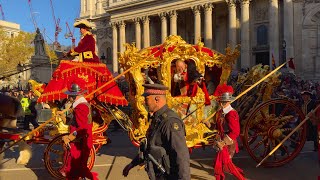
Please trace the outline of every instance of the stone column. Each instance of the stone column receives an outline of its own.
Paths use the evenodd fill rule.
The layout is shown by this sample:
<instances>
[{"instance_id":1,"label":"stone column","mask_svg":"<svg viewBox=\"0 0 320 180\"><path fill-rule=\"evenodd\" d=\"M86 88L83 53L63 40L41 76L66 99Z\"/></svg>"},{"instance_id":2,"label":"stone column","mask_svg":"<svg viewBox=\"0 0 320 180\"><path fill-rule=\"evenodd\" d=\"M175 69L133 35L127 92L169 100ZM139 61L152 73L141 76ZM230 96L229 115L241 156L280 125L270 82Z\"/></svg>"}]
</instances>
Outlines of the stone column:
<instances>
[{"instance_id":1,"label":"stone column","mask_svg":"<svg viewBox=\"0 0 320 180\"><path fill-rule=\"evenodd\" d=\"M276 66L279 66L279 47L280 49L279 42L279 21L278 16L279 18L279 13L278 0L269 0L269 33L270 31L269 35L268 33L269 37L270 50L269 52L270 56L269 61L270 67L272 64L272 55L273 55L275 60Z\"/></svg>"},{"instance_id":2,"label":"stone column","mask_svg":"<svg viewBox=\"0 0 320 180\"><path fill-rule=\"evenodd\" d=\"M83 16L84 16L85 10L85 5L86 7L84 0L81 0L81 6L80 4L81 8L80 17Z\"/></svg>"},{"instance_id":3,"label":"stone column","mask_svg":"<svg viewBox=\"0 0 320 180\"><path fill-rule=\"evenodd\" d=\"M200 12L201 6L197 5L197 6L192 7L192 11L194 12L194 21L195 19L194 26L194 42L195 44L198 43L199 40L201 40L201 14Z\"/></svg>"},{"instance_id":4,"label":"stone column","mask_svg":"<svg viewBox=\"0 0 320 180\"><path fill-rule=\"evenodd\" d=\"M161 41L163 44L166 39L167 35L167 16L166 18L167 13L165 12L163 12L159 14L159 16L161 20Z\"/></svg>"},{"instance_id":5,"label":"stone column","mask_svg":"<svg viewBox=\"0 0 320 180\"><path fill-rule=\"evenodd\" d=\"M213 5L212 3L208 3L204 5L205 15L205 31L204 35L205 46L211 49L214 47L212 45L213 41L213 36L212 32L213 34L212 25L212 13Z\"/></svg>"},{"instance_id":6,"label":"stone column","mask_svg":"<svg viewBox=\"0 0 320 180\"><path fill-rule=\"evenodd\" d=\"M86 10L88 14L85 15L89 15L90 20L91 18L93 14L92 15L93 9L93 1L87 0L87 10Z\"/></svg>"},{"instance_id":7,"label":"stone column","mask_svg":"<svg viewBox=\"0 0 320 180\"><path fill-rule=\"evenodd\" d=\"M249 13L250 9L249 6L250 0L241 0L241 67L244 68L249 68L250 66L250 36L249 29L250 31L249 22Z\"/></svg>"},{"instance_id":8,"label":"stone column","mask_svg":"<svg viewBox=\"0 0 320 180\"><path fill-rule=\"evenodd\" d=\"M112 24L111 22L112 31L113 45L112 43L113 49L113 60L112 58L113 62L112 64L113 68L113 72L118 72L118 57L117 55L118 51L117 46L118 48L118 39L117 35L118 31L117 29L117 25L114 21Z\"/></svg>"},{"instance_id":9,"label":"stone column","mask_svg":"<svg viewBox=\"0 0 320 180\"><path fill-rule=\"evenodd\" d=\"M293 47L294 41L294 34L293 36L294 31L294 27L293 12L293 4L292 0L285 0L284 3L284 39L286 42L286 59L292 58L295 56L294 53L294 45Z\"/></svg>"},{"instance_id":10,"label":"stone column","mask_svg":"<svg viewBox=\"0 0 320 180\"><path fill-rule=\"evenodd\" d=\"M119 24L120 34L120 38L119 36L120 42L120 51L122 54L125 50L125 48L124 44L126 43L125 34L125 22L123 21L122 20Z\"/></svg>"},{"instance_id":11,"label":"stone column","mask_svg":"<svg viewBox=\"0 0 320 180\"><path fill-rule=\"evenodd\" d=\"M141 31L140 18L134 18L133 20L135 24L135 35L136 47L139 49L141 49Z\"/></svg>"},{"instance_id":12,"label":"stone column","mask_svg":"<svg viewBox=\"0 0 320 180\"><path fill-rule=\"evenodd\" d=\"M149 27L150 29L149 24L149 18L150 17L146 16L142 18L143 24L143 34L144 32L143 43L144 43L143 46L145 48L150 46L150 36Z\"/></svg>"},{"instance_id":13,"label":"stone column","mask_svg":"<svg viewBox=\"0 0 320 180\"><path fill-rule=\"evenodd\" d=\"M170 35L177 35L177 12L175 11L171 11L169 12L170 22Z\"/></svg>"},{"instance_id":14,"label":"stone column","mask_svg":"<svg viewBox=\"0 0 320 180\"><path fill-rule=\"evenodd\" d=\"M228 5L229 13L229 24L228 29L229 27L228 37L229 41L227 42L232 46L230 47L234 48L236 44L236 8L235 1L233 0L226 0L226 1Z\"/></svg>"},{"instance_id":15,"label":"stone column","mask_svg":"<svg viewBox=\"0 0 320 180\"><path fill-rule=\"evenodd\" d=\"M97 0L97 4L96 8L97 6L96 13L97 15L98 13L98 15L103 13L102 0Z\"/></svg>"}]
</instances>

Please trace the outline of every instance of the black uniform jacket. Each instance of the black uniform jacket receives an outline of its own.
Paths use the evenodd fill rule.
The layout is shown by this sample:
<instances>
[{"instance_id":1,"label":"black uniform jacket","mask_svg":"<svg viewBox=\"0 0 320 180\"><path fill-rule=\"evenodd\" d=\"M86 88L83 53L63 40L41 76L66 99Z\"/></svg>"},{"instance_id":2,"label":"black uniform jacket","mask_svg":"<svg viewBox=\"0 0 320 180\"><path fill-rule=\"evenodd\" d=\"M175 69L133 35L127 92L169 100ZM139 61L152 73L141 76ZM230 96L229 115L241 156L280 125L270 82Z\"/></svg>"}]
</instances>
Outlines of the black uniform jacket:
<instances>
[{"instance_id":1,"label":"black uniform jacket","mask_svg":"<svg viewBox=\"0 0 320 180\"><path fill-rule=\"evenodd\" d=\"M169 156L170 162L170 175L165 179L177 179L190 180L190 158L188 148L186 144L184 123L174 111L170 109L167 105L166 105L159 109L152 117L148 117L151 119L151 123L147 132L147 142L148 140L147 152L150 144L154 144L156 146L160 146L164 148ZM152 132L156 130L156 133Z\"/></svg>"}]
</instances>

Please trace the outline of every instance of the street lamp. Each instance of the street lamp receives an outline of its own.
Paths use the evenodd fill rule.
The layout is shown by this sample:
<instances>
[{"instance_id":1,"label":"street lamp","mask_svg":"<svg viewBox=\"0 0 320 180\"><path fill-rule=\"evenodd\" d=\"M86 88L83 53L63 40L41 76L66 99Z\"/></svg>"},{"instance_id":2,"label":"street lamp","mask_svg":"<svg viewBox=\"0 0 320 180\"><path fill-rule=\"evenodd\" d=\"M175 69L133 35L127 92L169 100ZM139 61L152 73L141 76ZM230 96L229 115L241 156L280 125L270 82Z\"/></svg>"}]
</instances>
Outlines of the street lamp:
<instances>
[{"instance_id":1,"label":"street lamp","mask_svg":"<svg viewBox=\"0 0 320 180\"><path fill-rule=\"evenodd\" d=\"M283 53L283 62L287 61L286 60L286 42L284 39L282 42L282 47L283 51L282 55Z\"/></svg>"},{"instance_id":2,"label":"street lamp","mask_svg":"<svg viewBox=\"0 0 320 180\"><path fill-rule=\"evenodd\" d=\"M104 53L103 53L101 57L100 58L102 62L106 64L105 60L106 60Z\"/></svg>"},{"instance_id":3,"label":"street lamp","mask_svg":"<svg viewBox=\"0 0 320 180\"><path fill-rule=\"evenodd\" d=\"M21 63L20 62L17 66L17 70L19 71L18 82L18 89L21 90L23 89L22 84L21 78L22 79L23 79L23 75L22 77L21 74L22 76L25 69L25 65Z\"/></svg>"},{"instance_id":4,"label":"street lamp","mask_svg":"<svg viewBox=\"0 0 320 180\"><path fill-rule=\"evenodd\" d=\"M19 63L17 66L17 69L20 73L23 72L24 68L24 64Z\"/></svg>"},{"instance_id":5,"label":"street lamp","mask_svg":"<svg viewBox=\"0 0 320 180\"><path fill-rule=\"evenodd\" d=\"M18 91L21 91L22 90L21 81L21 76L19 74L18 79Z\"/></svg>"}]
</instances>

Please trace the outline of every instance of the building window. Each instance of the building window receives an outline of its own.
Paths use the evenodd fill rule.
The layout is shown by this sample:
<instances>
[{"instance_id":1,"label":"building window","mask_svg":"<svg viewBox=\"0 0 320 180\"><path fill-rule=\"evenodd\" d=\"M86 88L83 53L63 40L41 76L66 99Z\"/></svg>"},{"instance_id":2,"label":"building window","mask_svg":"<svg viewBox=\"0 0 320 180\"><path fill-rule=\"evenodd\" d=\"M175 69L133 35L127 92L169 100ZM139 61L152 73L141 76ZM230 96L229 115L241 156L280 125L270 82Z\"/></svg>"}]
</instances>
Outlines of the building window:
<instances>
[{"instance_id":1,"label":"building window","mask_svg":"<svg viewBox=\"0 0 320 180\"><path fill-rule=\"evenodd\" d=\"M261 25L257 27L257 43L258 47L260 45L267 45L268 43L268 29L266 25Z\"/></svg>"}]
</instances>

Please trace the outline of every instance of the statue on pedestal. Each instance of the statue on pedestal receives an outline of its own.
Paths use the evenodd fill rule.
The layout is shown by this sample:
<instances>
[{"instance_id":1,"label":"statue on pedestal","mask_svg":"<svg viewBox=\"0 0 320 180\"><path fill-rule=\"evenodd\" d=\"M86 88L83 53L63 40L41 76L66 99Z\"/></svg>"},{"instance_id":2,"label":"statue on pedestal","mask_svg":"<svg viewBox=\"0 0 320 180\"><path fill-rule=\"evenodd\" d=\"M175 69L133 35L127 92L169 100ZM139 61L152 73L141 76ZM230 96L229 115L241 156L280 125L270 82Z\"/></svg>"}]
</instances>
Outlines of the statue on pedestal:
<instances>
[{"instance_id":1,"label":"statue on pedestal","mask_svg":"<svg viewBox=\"0 0 320 180\"><path fill-rule=\"evenodd\" d=\"M37 28L36 33L36 35L34 41L35 52L35 56L47 56L47 54L45 50L45 46L44 39L39 29L40 28Z\"/></svg>"}]
</instances>

